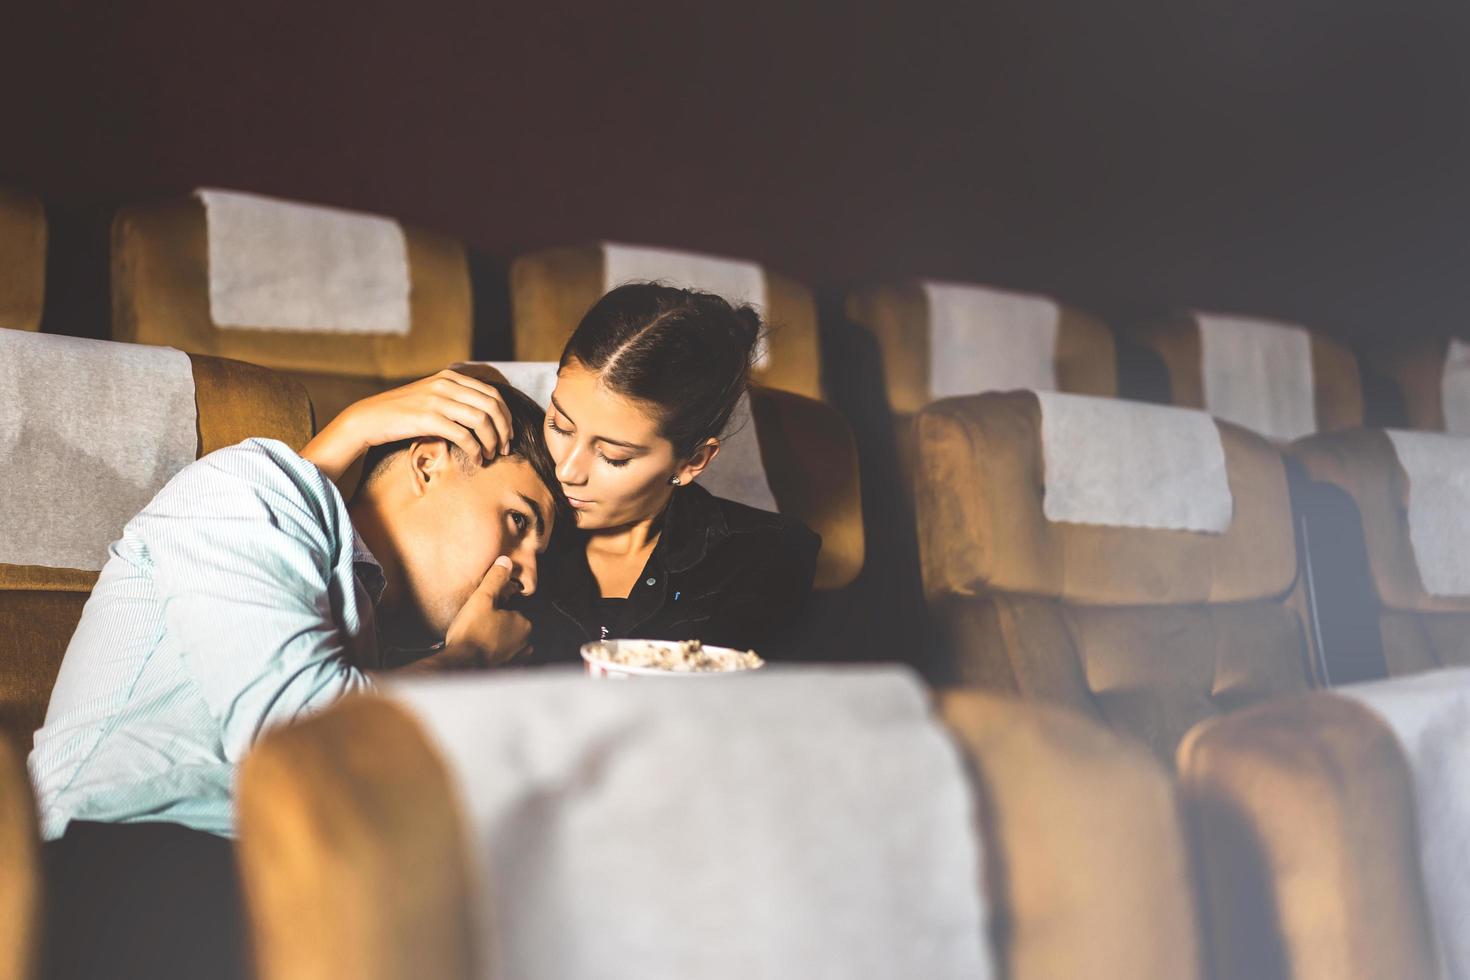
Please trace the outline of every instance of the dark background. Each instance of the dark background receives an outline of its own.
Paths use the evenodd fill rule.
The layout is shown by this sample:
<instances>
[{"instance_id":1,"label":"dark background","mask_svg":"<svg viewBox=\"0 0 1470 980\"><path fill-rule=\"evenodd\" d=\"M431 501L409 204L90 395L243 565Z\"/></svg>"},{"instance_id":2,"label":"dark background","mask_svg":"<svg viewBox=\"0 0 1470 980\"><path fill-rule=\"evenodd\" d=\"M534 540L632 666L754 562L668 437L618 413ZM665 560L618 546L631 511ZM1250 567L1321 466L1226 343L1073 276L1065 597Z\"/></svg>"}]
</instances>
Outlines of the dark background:
<instances>
[{"instance_id":1,"label":"dark background","mask_svg":"<svg viewBox=\"0 0 1470 980\"><path fill-rule=\"evenodd\" d=\"M7 3L0 29L0 179L36 189L52 208L65 259L86 246L78 228L116 204L215 185L381 212L457 236L496 262L540 246L611 238L756 258L829 292L849 282L908 275L964 279L1051 292L1120 319L1180 304L1276 315L1349 337L1458 328L1467 307L1470 260L1470 6L1461 1L1370 3L1333 0L803 4L396 2ZM81 275L50 295L87 287Z\"/></svg>"}]
</instances>

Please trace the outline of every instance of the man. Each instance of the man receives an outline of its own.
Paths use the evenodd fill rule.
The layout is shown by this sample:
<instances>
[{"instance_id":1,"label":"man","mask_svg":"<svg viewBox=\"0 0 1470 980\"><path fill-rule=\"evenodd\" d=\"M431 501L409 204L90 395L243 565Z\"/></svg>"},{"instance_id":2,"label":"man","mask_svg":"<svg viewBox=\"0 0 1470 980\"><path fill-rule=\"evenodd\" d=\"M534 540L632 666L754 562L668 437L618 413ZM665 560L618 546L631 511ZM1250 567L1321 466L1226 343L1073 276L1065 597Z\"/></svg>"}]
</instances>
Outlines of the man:
<instances>
[{"instance_id":1,"label":"man","mask_svg":"<svg viewBox=\"0 0 1470 980\"><path fill-rule=\"evenodd\" d=\"M537 556L549 540L556 508L554 467L542 439L542 410L514 388L453 375L457 384L492 393L510 417L497 420L499 443L478 459L444 438L407 439L372 451L350 507L324 472L280 442L254 439L211 454L180 471L127 526L111 552L65 656L29 765L39 798L49 886L48 976L214 976L242 965L232 846L232 785L236 767L262 732L371 685L370 673L419 659L416 668L496 663L524 650L530 624L505 606L513 595L535 591ZM459 442L489 421L456 411L468 424Z\"/></svg>"}]
</instances>

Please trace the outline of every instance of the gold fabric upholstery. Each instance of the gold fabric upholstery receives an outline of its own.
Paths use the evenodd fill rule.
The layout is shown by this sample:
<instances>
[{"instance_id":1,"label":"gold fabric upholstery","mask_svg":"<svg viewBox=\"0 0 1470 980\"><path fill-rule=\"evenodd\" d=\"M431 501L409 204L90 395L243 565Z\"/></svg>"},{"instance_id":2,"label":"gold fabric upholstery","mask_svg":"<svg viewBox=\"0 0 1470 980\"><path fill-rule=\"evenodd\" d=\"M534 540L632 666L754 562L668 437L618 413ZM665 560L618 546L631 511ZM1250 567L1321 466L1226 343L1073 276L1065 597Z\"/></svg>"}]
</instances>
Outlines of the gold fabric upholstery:
<instances>
[{"instance_id":1,"label":"gold fabric upholstery","mask_svg":"<svg viewBox=\"0 0 1470 980\"><path fill-rule=\"evenodd\" d=\"M904 416L918 411L934 399L929 380L931 351L930 316L927 297L920 282L877 285L850 294L845 301L847 318L872 333L879 344L890 408ZM1055 368L1058 391L1112 398L1118 394L1115 345L1112 334L1104 323L1086 312L1063 305L1058 329Z\"/></svg>"},{"instance_id":2,"label":"gold fabric upholstery","mask_svg":"<svg viewBox=\"0 0 1470 980\"><path fill-rule=\"evenodd\" d=\"M410 272L410 332L405 335L368 334L217 328L210 317L207 230L203 204L193 197L119 209L112 226L113 340L171 346L190 352L242 360L294 374L306 385L316 403L318 422L326 423L351 400L392 387L402 379L426 376L471 355L472 311L468 266L462 245L452 240L412 228L404 228Z\"/></svg>"},{"instance_id":3,"label":"gold fabric upholstery","mask_svg":"<svg viewBox=\"0 0 1470 980\"><path fill-rule=\"evenodd\" d=\"M1301 622L1284 601L1296 577L1296 558L1285 473L1280 454L1258 435L1218 422L1235 509L1231 525L1223 535L1054 523L1044 518L1039 402L1031 393L1005 393L944 400L919 414L918 520L923 574L931 619L931 639L956 681L1064 704L1142 740L1169 761L1180 737L1198 721L1269 696L1306 689Z\"/></svg>"},{"instance_id":4,"label":"gold fabric upholstery","mask_svg":"<svg viewBox=\"0 0 1470 980\"><path fill-rule=\"evenodd\" d=\"M0 735L9 734L28 747L32 732L41 725L60 663L98 573L79 569L0 564ZM306 392L297 382L255 365L199 355L190 355L199 431L198 456L255 436L276 437L299 451L312 436L311 407ZM98 486L98 493L107 493L107 486Z\"/></svg>"},{"instance_id":5,"label":"gold fabric upholstery","mask_svg":"<svg viewBox=\"0 0 1470 980\"><path fill-rule=\"evenodd\" d=\"M1096 980L1187 980L1203 976L1199 931L1187 842L1171 782L1164 768L1138 748L1072 714L968 690L943 695L939 712L968 757L977 779L985 857L985 887L992 916L992 943L1001 976L1014 980L1086 977Z\"/></svg>"},{"instance_id":6,"label":"gold fabric upholstery","mask_svg":"<svg viewBox=\"0 0 1470 980\"><path fill-rule=\"evenodd\" d=\"M923 410L918 419L919 466L918 513L926 593L931 595L1006 592L1052 596L1080 603L1107 605L1221 603L1280 597L1295 579L1296 559L1285 471L1279 453L1260 437L1224 422L1219 425L1235 510L1231 525L1223 535L1053 523L1044 517L1040 405L1033 393L995 393L940 401Z\"/></svg>"},{"instance_id":7,"label":"gold fabric upholstery","mask_svg":"<svg viewBox=\"0 0 1470 980\"><path fill-rule=\"evenodd\" d=\"M1420 869L1412 777L1396 737L1370 709L1348 699L1324 692L1268 703L1200 726L1180 745L1178 770L1195 831L1217 980L1368 980L1372 978L1430 978L1439 976L1435 943Z\"/></svg>"},{"instance_id":8,"label":"gold fabric upholstery","mask_svg":"<svg viewBox=\"0 0 1470 980\"><path fill-rule=\"evenodd\" d=\"M472 920L472 885L465 834L448 771L415 719L387 699L353 697L306 721L271 732L260 741L242 765L238 793L239 858L259 980L332 980L346 976L366 980L468 979L476 976Z\"/></svg>"},{"instance_id":9,"label":"gold fabric upholstery","mask_svg":"<svg viewBox=\"0 0 1470 980\"><path fill-rule=\"evenodd\" d=\"M563 348L583 316L604 291L604 260L601 245L551 249L519 257L512 264L510 272L514 358L526 361L559 361ZM815 299L806 287L778 273L766 271L767 307L762 313L770 329L768 365L755 371L752 378L759 384L820 399L822 395L820 350Z\"/></svg>"},{"instance_id":10,"label":"gold fabric upholstery","mask_svg":"<svg viewBox=\"0 0 1470 980\"><path fill-rule=\"evenodd\" d=\"M1433 596L1425 590L1413 552L1408 521L1409 481L1386 434L1380 430L1356 430L1301 439L1290 450L1313 479L1331 484L1345 491L1359 510L1367 553L1370 576L1381 607L1379 617L1383 650L1389 674L1395 676L1443 667L1470 666L1470 597Z\"/></svg>"},{"instance_id":11,"label":"gold fabric upholstery","mask_svg":"<svg viewBox=\"0 0 1470 980\"><path fill-rule=\"evenodd\" d=\"M1364 400L1356 357L1348 348L1314 331L1309 331L1315 415L1319 432L1329 432L1362 426L1364 417ZM1200 332L1197 315L1186 313L1154 323L1144 325L1130 332L1130 339L1158 354L1163 362L1169 378L1173 405L1205 409Z\"/></svg>"},{"instance_id":12,"label":"gold fabric upholstery","mask_svg":"<svg viewBox=\"0 0 1470 980\"><path fill-rule=\"evenodd\" d=\"M28 980L36 975L41 925L42 882L39 832L33 794L21 749L0 732L0 980Z\"/></svg>"},{"instance_id":13,"label":"gold fabric upholstery","mask_svg":"<svg viewBox=\"0 0 1470 980\"><path fill-rule=\"evenodd\" d=\"M767 478L780 512L802 521L823 537L814 584L818 590L835 590L850 584L864 567L865 541L857 453L853 435L841 413L824 403L785 391L755 386L751 390L751 410Z\"/></svg>"},{"instance_id":14,"label":"gold fabric upholstery","mask_svg":"<svg viewBox=\"0 0 1470 980\"><path fill-rule=\"evenodd\" d=\"M1370 365L1396 385L1403 396L1406 427L1416 430L1444 431L1446 426L1442 394L1443 374L1449 346L1449 338L1398 341L1391 349L1369 354L1366 359Z\"/></svg>"},{"instance_id":15,"label":"gold fabric upholstery","mask_svg":"<svg viewBox=\"0 0 1470 980\"><path fill-rule=\"evenodd\" d=\"M1338 486L1350 496L1361 514L1371 576L1381 601L1387 608L1403 611L1455 613L1470 613L1470 598L1433 596L1425 591L1411 545L1408 521L1409 481L1386 434L1380 430L1357 430L1301 439L1290 448L1293 456L1302 462L1311 478Z\"/></svg>"},{"instance_id":16,"label":"gold fabric upholstery","mask_svg":"<svg viewBox=\"0 0 1470 980\"><path fill-rule=\"evenodd\" d=\"M15 189L0 187L0 328L34 331L40 328L44 300L47 239L47 222L41 202L31 195Z\"/></svg>"}]
</instances>

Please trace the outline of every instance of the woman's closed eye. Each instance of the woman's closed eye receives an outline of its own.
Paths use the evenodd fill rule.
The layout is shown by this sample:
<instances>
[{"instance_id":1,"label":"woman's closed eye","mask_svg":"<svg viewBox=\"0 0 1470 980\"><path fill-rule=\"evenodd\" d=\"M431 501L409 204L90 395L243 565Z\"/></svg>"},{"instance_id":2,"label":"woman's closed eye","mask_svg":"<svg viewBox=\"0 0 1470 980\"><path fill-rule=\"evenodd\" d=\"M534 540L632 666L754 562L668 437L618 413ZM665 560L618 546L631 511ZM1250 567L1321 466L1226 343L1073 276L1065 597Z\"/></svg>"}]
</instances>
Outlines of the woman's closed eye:
<instances>
[{"instance_id":1,"label":"woman's closed eye","mask_svg":"<svg viewBox=\"0 0 1470 980\"><path fill-rule=\"evenodd\" d=\"M554 414L548 414L546 421L547 427L555 434L561 437L568 437L572 435L572 431L558 425ZM595 450L597 456L613 467L622 467L631 462L631 458L617 458L608 456L599 448Z\"/></svg>"}]
</instances>

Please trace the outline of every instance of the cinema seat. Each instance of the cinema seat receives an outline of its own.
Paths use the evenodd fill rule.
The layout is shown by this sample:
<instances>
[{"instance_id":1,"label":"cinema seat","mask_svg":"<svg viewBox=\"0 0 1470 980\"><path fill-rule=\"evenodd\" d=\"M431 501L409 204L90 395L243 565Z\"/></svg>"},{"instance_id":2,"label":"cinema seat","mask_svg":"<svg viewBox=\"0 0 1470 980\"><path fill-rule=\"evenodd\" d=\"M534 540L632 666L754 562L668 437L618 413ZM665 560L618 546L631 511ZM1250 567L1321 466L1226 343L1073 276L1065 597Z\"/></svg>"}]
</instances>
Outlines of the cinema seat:
<instances>
[{"instance_id":1,"label":"cinema seat","mask_svg":"<svg viewBox=\"0 0 1470 980\"><path fill-rule=\"evenodd\" d=\"M39 200L24 191L0 186L0 328L34 331L40 328L44 299L47 241L47 223L44 210Z\"/></svg>"},{"instance_id":2,"label":"cinema seat","mask_svg":"<svg viewBox=\"0 0 1470 980\"><path fill-rule=\"evenodd\" d=\"M1130 340L1158 354L1167 372L1172 405L1201 409L1282 443L1320 431L1335 431L1363 425L1364 399L1356 358L1351 351L1318 332L1294 325L1264 319L1190 311L1131 329Z\"/></svg>"},{"instance_id":3,"label":"cinema seat","mask_svg":"<svg viewBox=\"0 0 1470 980\"><path fill-rule=\"evenodd\" d=\"M746 504L796 517L822 536L814 588L830 593L850 585L864 566L865 542L857 454L850 428L839 411L822 402L790 392L757 385L750 389L748 422L737 416L718 458L699 481L714 494ZM471 362L454 366L460 370L490 369L545 406L555 385L557 362Z\"/></svg>"},{"instance_id":4,"label":"cinema seat","mask_svg":"<svg viewBox=\"0 0 1470 980\"><path fill-rule=\"evenodd\" d=\"M772 670L764 677L725 681L615 684L576 677L508 674L388 685L381 696L357 697L261 739L242 767L239 796L240 856L261 979L584 976L791 977L993 976L1002 980L1202 978L1202 957L1186 840L1170 778L1148 752L1069 713L968 691L946 696L935 716L915 678L896 669ZM678 777L640 781L649 764L671 767ZM709 806L729 791L739 795L738 813ZM713 890L721 897L707 904L691 897Z\"/></svg>"},{"instance_id":5,"label":"cinema seat","mask_svg":"<svg viewBox=\"0 0 1470 980\"><path fill-rule=\"evenodd\" d=\"M470 282L464 249L458 242L412 227L401 228L408 269L407 329L404 333L381 332L381 326L336 319L330 312L315 312L311 327L278 328L269 323L224 327L214 322L210 248L205 206L197 196L130 206L119 209L112 226L113 340L173 347L192 353L249 361L291 375L308 388L319 427L357 399L433 373L471 354L472 318ZM256 285L267 288L291 286L285 270L272 269L267 275L280 275L280 283L267 277ZM383 222L370 216L351 215L360 220Z\"/></svg>"},{"instance_id":6,"label":"cinema seat","mask_svg":"<svg viewBox=\"0 0 1470 980\"><path fill-rule=\"evenodd\" d=\"M811 292L796 281L748 261L712 257L689 252L606 243L597 245L557 248L521 256L512 263L510 272L514 358L523 361L556 361L584 313L604 292L627 281L657 280L667 284L699 289L757 305L770 328L763 355L757 362L753 379L762 385L819 399L823 397L816 304Z\"/></svg>"},{"instance_id":7,"label":"cinema seat","mask_svg":"<svg viewBox=\"0 0 1470 980\"><path fill-rule=\"evenodd\" d=\"M1470 677L1458 669L1283 699L1205 722L1180 746L1178 771L1195 833L1217 980L1365 980L1386 977L1464 977L1470 969L1470 935L1464 927L1470 857L1464 845L1465 818L1470 809L1464 776L1470 757L1464 723L1470 709Z\"/></svg>"},{"instance_id":8,"label":"cinema seat","mask_svg":"<svg viewBox=\"0 0 1470 980\"><path fill-rule=\"evenodd\" d=\"M851 293L844 302L848 319L868 331L879 344L890 408L897 416L910 417L935 399L1019 389L1053 390L1106 397L1118 395L1115 344L1110 330L1094 316L1045 297L1014 293L982 286L912 281L871 286Z\"/></svg>"},{"instance_id":9,"label":"cinema seat","mask_svg":"<svg viewBox=\"0 0 1470 980\"><path fill-rule=\"evenodd\" d=\"M1470 666L1470 580L1454 580L1455 555L1470 553L1470 531L1458 514L1470 511L1456 468L1470 469L1470 438L1433 433L1393 433L1383 430L1356 430L1301 439L1290 451L1313 481L1305 506L1319 641L1327 681L1336 684L1419 672L1442 667ZM1416 534L1420 505L1447 509L1436 526L1427 524ZM1408 439L1422 448L1406 462L1395 440ZM1410 465L1423 458L1446 471L1416 474ZM1449 558L1451 579L1435 565L1425 565Z\"/></svg>"},{"instance_id":10,"label":"cinema seat","mask_svg":"<svg viewBox=\"0 0 1470 980\"><path fill-rule=\"evenodd\" d=\"M1470 343L1456 337L1404 338L1365 354L1365 362L1378 374L1389 380L1402 402L1403 426L1412 429L1470 435Z\"/></svg>"},{"instance_id":11,"label":"cinema seat","mask_svg":"<svg viewBox=\"0 0 1470 980\"><path fill-rule=\"evenodd\" d=\"M1147 742L1162 759L1171 760L1178 740L1199 720L1308 687L1300 619L1285 603L1298 571L1285 469L1279 451L1257 435L1193 411L1106 399L1016 391L950 399L932 404L918 415L918 529L934 659L943 664L940 684L977 686L1065 705ZM1066 510L1069 501L1084 507L1101 502L1123 515L1117 519ZM1082 425L1048 441L1046 400L1055 405L1057 425ZM1170 519L1155 521L1151 507Z\"/></svg>"},{"instance_id":12,"label":"cinema seat","mask_svg":"<svg viewBox=\"0 0 1470 980\"><path fill-rule=\"evenodd\" d=\"M310 402L299 384L261 367L218 358L43 334L0 335L0 372L17 412L14 429L0 429L0 449L15 472L0 490L0 510L8 539L0 547L0 735L9 734L28 749L33 731L41 725L59 665L107 551L131 513L109 520L121 500L138 509L173 475L173 469L119 477L118 468L145 456L143 444L116 443L100 435L112 420L168 411L153 372L178 371L176 358L185 357L181 376L169 376L191 390L195 420L184 419L185 461L253 436L274 437L300 449L311 436ZM68 411L85 413L79 420L84 437L73 443L51 432L58 417ZM9 549L21 547L22 528L29 552L25 563L6 562ZM5 377L13 364L18 376Z\"/></svg>"},{"instance_id":13,"label":"cinema seat","mask_svg":"<svg viewBox=\"0 0 1470 980\"><path fill-rule=\"evenodd\" d=\"M0 980L29 980L36 975L42 911L40 839L33 795L21 748L0 731L0 868L4 869L0 876Z\"/></svg>"}]
</instances>

